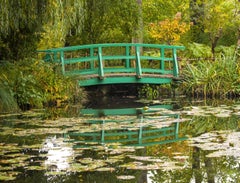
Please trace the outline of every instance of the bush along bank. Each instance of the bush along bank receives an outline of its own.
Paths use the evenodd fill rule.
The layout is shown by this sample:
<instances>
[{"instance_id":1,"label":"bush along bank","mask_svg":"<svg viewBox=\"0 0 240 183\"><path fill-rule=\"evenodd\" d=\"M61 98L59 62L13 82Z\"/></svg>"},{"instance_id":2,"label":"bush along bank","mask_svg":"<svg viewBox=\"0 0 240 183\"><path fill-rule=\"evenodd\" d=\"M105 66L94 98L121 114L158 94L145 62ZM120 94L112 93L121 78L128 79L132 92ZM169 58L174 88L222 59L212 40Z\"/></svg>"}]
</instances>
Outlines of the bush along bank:
<instances>
[{"instance_id":1,"label":"bush along bank","mask_svg":"<svg viewBox=\"0 0 240 183\"><path fill-rule=\"evenodd\" d=\"M219 97L236 97L240 95L240 76L239 78L240 71L240 67L239 58L236 50L234 51L230 51L226 53L220 55L213 60L200 60L197 62L190 64L191 63L186 64L182 72L184 80L180 86L180 90L185 94L189 96L202 97L210 97L214 98Z\"/></svg>"},{"instance_id":2,"label":"bush along bank","mask_svg":"<svg viewBox=\"0 0 240 183\"><path fill-rule=\"evenodd\" d=\"M20 61L14 62L5 61L0 63L0 89L5 91L0 94L1 105L0 110L4 108L6 109L10 107L5 105L13 105L14 100L22 110L26 110L32 108L41 108L46 107L50 105L56 105L62 102L81 102L85 97L84 91L78 85L77 81L71 78L62 75L60 71L58 71L58 66L50 63L45 63L44 61L35 59L25 59ZM8 112L6 111L0 111L1 112Z\"/></svg>"}]
</instances>

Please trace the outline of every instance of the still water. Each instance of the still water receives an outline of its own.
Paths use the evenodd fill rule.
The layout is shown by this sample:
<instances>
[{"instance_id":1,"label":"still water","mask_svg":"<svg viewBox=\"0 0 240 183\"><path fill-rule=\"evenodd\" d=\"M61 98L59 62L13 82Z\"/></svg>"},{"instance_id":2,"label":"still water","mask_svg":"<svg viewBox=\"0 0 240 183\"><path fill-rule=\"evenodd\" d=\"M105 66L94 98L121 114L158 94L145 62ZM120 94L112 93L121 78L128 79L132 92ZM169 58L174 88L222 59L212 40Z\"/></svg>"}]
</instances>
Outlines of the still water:
<instances>
[{"instance_id":1,"label":"still water","mask_svg":"<svg viewBox=\"0 0 240 183\"><path fill-rule=\"evenodd\" d=\"M71 108L70 117L61 117L51 120L45 118L45 112L37 110L19 114L0 114L0 182L39 183L57 183L61 182L70 183L153 183L171 182L192 183L211 183L240 182L240 134L239 130L240 102L236 101L189 101L185 99L171 100L139 101L132 99L121 99L117 98L103 103L91 103L85 109Z\"/></svg>"}]
</instances>

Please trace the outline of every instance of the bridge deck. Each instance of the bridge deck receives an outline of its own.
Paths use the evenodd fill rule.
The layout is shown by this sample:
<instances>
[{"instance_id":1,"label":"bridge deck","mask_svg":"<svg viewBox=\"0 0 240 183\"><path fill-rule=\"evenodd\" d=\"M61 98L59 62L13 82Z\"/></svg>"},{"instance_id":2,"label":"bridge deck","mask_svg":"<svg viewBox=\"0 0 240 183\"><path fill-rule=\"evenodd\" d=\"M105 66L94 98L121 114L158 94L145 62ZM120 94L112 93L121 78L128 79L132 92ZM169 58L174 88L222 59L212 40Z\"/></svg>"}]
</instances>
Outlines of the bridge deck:
<instances>
[{"instance_id":1,"label":"bridge deck","mask_svg":"<svg viewBox=\"0 0 240 183\"><path fill-rule=\"evenodd\" d=\"M100 78L99 75L95 74L89 75L84 75L80 76L79 81L80 82L79 84L83 86L87 86L96 85L96 83L101 84L123 84L132 83L151 84L166 84L171 82L174 77L170 74L158 75L160 74L142 74L140 78L138 75L137 77L135 73L111 73L109 74L105 74L103 78Z\"/></svg>"},{"instance_id":2,"label":"bridge deck","mask_svg":"<svg viewBox=\"0 0 240 183\"><path fill-rule=\"evenodd\" d=\"M110 77L121 77L119 78L126 77L135 77L139 79L142 78L146 77L153 78L151 77L160 78L171 78L175 77L171 74L160 74L162 75L156 74L143 74L139 77L138 75L137 77L135 73L109 73L104 75L104 78L100 78L98 74L85 75L81 75L80 78L85 79L90 79L94 78L103 79Z\"/></svg>"}]
</instances>

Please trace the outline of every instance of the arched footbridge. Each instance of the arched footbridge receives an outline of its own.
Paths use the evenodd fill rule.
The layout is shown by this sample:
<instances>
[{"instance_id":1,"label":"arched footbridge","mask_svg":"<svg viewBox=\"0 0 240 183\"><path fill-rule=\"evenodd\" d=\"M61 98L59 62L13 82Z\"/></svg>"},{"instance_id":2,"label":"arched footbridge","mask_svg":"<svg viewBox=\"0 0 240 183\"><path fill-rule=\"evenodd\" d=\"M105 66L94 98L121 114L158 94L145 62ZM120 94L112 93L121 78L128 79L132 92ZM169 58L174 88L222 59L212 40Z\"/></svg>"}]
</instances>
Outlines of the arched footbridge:
<instances>
[{"instance_id":1,"label":"arched footbridge","mask_svg":"<svg viewBox=\"0 0 240 183\"><path fill-rule=\"evenodd\" d=\"M179 77L179 70L177 56L177 50L184 50L183 46L162 45L156 44L128 43L108 43L104 44L97 44L73 46L43 50L38 51L39 53L44 54L44 61L49 62L59 63L59 64L64 75L79 77L79 82L80 86L86 86L108 84L121 84L134 83L157 84L162 84L171 83L174 79Z\"/></svg>"}]
</instances>

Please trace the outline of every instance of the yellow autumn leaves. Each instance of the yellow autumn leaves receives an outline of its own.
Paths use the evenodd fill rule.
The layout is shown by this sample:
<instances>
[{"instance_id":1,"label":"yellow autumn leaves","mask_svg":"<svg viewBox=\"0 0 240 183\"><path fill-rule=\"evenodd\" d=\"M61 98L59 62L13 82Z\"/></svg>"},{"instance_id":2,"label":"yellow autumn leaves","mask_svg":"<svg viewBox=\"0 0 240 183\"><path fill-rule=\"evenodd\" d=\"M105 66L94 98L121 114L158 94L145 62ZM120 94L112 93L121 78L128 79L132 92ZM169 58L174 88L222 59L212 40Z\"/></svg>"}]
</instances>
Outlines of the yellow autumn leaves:
<instances>
[{"instance_id":1,"label":"yellow autumn leaves","mask_svg":"<svg viewBox=\"0 0 240 183\"><path fill-rule=\"evenodd\" d=\"M177 13L173 19L166 19L162 21L160 21L156 23L150 23L148 31L151 37L159 42L169 44L169 45L176 44L178 43L182 35L187 32L190 28L190 24L188 24L184 22L181 21L181 13Z\"/></svg>"}]
</instances>

